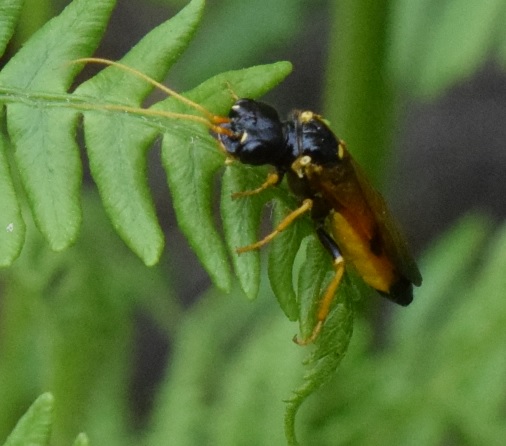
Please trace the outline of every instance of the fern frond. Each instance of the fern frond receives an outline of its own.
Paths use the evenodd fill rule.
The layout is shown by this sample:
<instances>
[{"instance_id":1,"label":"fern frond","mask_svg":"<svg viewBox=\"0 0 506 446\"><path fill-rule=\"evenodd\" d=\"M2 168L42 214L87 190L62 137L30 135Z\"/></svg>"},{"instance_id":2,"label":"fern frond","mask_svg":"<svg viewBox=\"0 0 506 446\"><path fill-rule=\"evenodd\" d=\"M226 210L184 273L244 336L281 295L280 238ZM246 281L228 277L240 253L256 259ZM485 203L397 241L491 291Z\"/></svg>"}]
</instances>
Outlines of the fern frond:
<instances>
[{"instance_id":1,"label":"fern frond","mask_svg":"<svg viewBox=\"0 0 506 446\"><path fill-rule=\"evenodd\" d=\"M14 164L9 168L6 139L0 140L0 206L5 210L0 217L0 265L9 265L20 252L24 238L24 226L9 169L17 169L37 226L54 250L61 250L73 243L78 235L81 221L80 194L82 171L79 150L75 141L79 117L84 114L83 129L91 171L107 212L117 231L131 249L149 266L157 262L164 243L146 178L146 153L155 138L163 134L164 147L182 143L181 152L205 152L213 143L201 127L164 120L156 116L128 114L128 107L139 107L153 88L151 84L115 67L108 67L93 78L77 87L71 95L68 90L82 65L69 63L75 59L90 56L98 44L106 26L114 1L91 1L75 0L57 17L48 22L9 62L0 74L0 100L6 108L6 124L5 133L14 147ZM209 181L222 161L214 154L214 163L198 166L186 165L187 157L181 162L195 173L193 185L186 177L180 179L184 184L174 185L172 179L181 163L173 162L179 155L171 148L163 156L177 209L185 207L178 217L198 254L203 254L205 265L219 287L228 288L230 281L226 251L212 220ZM203 0L194 0L176 16L151 31L120 61L156 80L161 80L188 44L198 25L204 5ZM289 64L281 63L222 75L205 83L189 94L217 113L225 113L231 102L226 83L242 95L255 97L265 92L290 72ZM180 195L188 196L191 189L199 192L191 207L178 205ZM154 105L150 110L169 110L181 106L170 99ZM17 17L17 9L13 7L7 17L13 25ZM13 26L6 26L2 38L7 41ZM184 222L196 218L199 223L197 232L191 223ZM171 133L184 140L171 141Z\"/></svg>"},{"instance_id":2,"label":"fern frond","mask_svg":"<svg viewBox=\"0 0 506 446\"><path fill-rule=\"evenodd\" d=\"M53 250L63 250L76 240L81 225L81 206L80 202L82 167L76 137L80 116L90 169L105 209L116 230L128 246L148 265L158 262L164 242L146 177L146 154L157 137L162 139L162 161L167 177L179 226L216 285L225 291L231 287L229 252L242 288L249 298L257 297L260 279L260 253L252 252L237 256L234 248L250 243L255 238L265 203L275 199L279 219L281 210L294 205L293 200L282 187L257 196L232 201L230 193L255 187L263 181L266 169L249 167L239 163L225 167L222 185L221 207L225 244L216 226L212 213L214 176L224 164L224 156L199 118L179 120L180 114L198 116L200 111L176 97L169 97L146 109L141 106L147 96L163 77L191 39L202 14L204 0L194 0L175 17L151 31L119 61L130 70L113 63L70 93L69 89L82 65L71 61L90 57L103 33L114 2L110 0L75 0L60 15L49 22L11 59L0 74L0 102L4 104L6 126L0 142L0 207L5 210L0 219L0 245L0 263L7 266L18 255L24 241L24 226L10 170L17 170L37 226ZM308 221L301 221L280 237L271 254L270 276L282 308L291 321L299 318L303 335L315 322L314 311L331 261L311 243L309 267L300 269L298 302L291 282L293 266L302 238L310 232ZM219 74L183 95L215 115L226 115L234 101L231 90L240 97L258 98L283 79L292 69L288 62L278 63ZM315 366L297 400L296 405L331 375L346 349L351 331L351 307L338 304L328 321L326 336L322 336L311 359ZM9 140L14 148L12 166L8 164ZM339 331L340 341L336 343L335 335ZM289 239L289 250L282 245ZM15 9L10 16L15 20Z\"/></svg>"}]
</instances>

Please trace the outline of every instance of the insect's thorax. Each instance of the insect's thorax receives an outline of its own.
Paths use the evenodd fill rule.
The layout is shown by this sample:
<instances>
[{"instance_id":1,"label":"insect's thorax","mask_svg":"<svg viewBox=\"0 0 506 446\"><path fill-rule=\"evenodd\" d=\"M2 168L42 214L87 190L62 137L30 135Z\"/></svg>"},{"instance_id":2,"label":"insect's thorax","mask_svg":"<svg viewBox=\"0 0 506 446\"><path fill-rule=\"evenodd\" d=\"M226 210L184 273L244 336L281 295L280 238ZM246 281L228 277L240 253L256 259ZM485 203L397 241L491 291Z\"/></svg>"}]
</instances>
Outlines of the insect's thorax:
<instances>
[{"instance_id":1,"label":"insect's thorax","mask_svg":"<svg viewBox=\"0 0 506 446\"><path fill-rule=\"evenodd\" d=\"M222 126L226 129L230 130L229 134L222 134L218 136L223 147L230 156L246 164L257 165L269 164L275 167L280 176L286 175L290 189L300 199L311 198L314 203L312 215L315 220L324 220L331 211L350 206L341 200L353 199L353 208L359 210L363 201L358 191L348 189L358 186L353 176L354 172L349 155L343 143L337 138L319 115L309 111L294 111L288 120L282 122L273 108L266 104L248 99L239 99L233 106L229 115L230 121Z\"/></svg>"},{"instance_id":2,"label":"insect's thorax","mask_svg":"<svg viewBox=\"0 0 506 446\"><path fill-rule=\"evenodd\" d=\"M312 164L318 165L324 167L330 167L335 165L340 161L339 152L339 140L330 129L320 116L310 111L297 111L293 112L289 119L283 123L283 130L288 151L292 157L291 161L292 163L298 158L304 156L309 157Z\"/></svg>"},{"instance_id":3,"label":"insect's thorax","mask_svg":"<svg viewBox=\"0 0 506 446\"><path fill-rule=\"evenodd\" d=\"M346 185L349 174L349 158L343 144L337 138L318 115L308 111L295 111L289 120L283 123L286 143L288 147L287 151L292 155L290 165L287 171L287 180L292 192L301 199L310 198L314 201L313 218L323 220L331 210L340 206L335 197L341 195L337 189L346 189Z\"/></svg>"}]
</instances>

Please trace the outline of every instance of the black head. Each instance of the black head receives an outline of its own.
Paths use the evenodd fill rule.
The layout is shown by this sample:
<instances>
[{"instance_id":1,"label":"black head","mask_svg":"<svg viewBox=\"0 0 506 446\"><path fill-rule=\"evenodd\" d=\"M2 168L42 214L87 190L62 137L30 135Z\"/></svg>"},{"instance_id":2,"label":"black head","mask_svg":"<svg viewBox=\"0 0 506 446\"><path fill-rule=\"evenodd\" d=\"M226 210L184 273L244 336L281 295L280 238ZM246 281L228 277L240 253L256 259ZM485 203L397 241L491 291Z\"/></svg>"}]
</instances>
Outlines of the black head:
<instances>
[{"instance_id":1,"label":"black head","mask_svg":"<svg viewBox=\"0 0 506 446\"><path fill-rule=\"evenodd\" d=\"M225 150L232 156L245 164L258 165L270 164L279 167L287 151L283 133L282 124L276 110L267 104L249 99L238 99L233 106L229 114L230 122L220 126L232 131L232 136L221 134L217 135Z\"/></svg>"},{"instance_id":2,"label":"black head","mask_svg":"<svg viewBox=\"0 0 506 446\"><path fill-rule=\"evenodd\" d=\"M336 164L341 158L338 154L339 140L319 115L309 111L295 111L291 120L287 121L286 126L286 130L288 145L295 158L302 156L309 156L312 162L321 165Z\"/></svg>"}]
</instances>

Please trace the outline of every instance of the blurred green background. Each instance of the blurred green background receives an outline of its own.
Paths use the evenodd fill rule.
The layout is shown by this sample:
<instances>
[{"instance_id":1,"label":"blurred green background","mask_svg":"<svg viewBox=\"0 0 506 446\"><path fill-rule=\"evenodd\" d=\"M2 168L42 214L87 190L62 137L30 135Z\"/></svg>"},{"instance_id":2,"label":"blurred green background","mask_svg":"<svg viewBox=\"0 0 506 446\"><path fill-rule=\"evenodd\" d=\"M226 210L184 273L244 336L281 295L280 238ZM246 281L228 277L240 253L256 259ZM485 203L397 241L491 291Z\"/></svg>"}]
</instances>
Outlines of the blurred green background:
<instances>
[{"instance_id":1,"label":"blurred green background","mask_svg":"<svg viewBox=\"0 0 506 446\"><path fill-rule=\"evenodd\" d=\"M358 303L354 339L337 375L304 405L297 423L301 444L316 445L486 445L503 444L506 437L506 298L506 233L502 223L505 214L506 118L506 1L325 0L209 0L199 34L167 79L169 85L182 91L221 71L280 60L292 60L295 73L265 99L285 114L293 108L309 108L326 116L387 197L420 260L424 281L409 309L399 309L375 295ZM265 280L259 300L248 303L239 291L223 296L213 288L176 226L164 175L159 165L159 147L150 152L150 180L167 241L165 258L157 267L148 269L123 246L105 218L90 180L84 194L84 228L78 244L64 253L51 253L33 228L20 259L0 276L0 442L6 437L29 404L43 391L52 391L56 398L53 444L69 444L79 431L87 431L92 444L283 445L283 401L302 380L304 352L289 341L298 328L284 319ZM98 56L119 59L146 32L178 11L186 1L119 1ZM29 0L11 51L69 2Z\"/></svg>"}]
</instances>

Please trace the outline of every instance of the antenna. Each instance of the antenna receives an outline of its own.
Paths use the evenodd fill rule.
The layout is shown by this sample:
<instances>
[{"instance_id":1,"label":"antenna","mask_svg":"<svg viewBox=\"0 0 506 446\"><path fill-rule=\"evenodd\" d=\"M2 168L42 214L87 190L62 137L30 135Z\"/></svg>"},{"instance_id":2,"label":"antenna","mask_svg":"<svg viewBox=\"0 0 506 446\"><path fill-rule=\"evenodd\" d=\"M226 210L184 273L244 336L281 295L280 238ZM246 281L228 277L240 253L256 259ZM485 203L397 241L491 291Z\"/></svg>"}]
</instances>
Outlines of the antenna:
<instances>
[{"instance_id":1,"label":"antenna","mask_svg":"<svg viewBox=\"0 0 506 446\"><path fill-rule=\"evenodd\" d=\"M220 124L228 123L230 121L228 117L221 116L213 114L201 105L187 98L143 73L133 68L121 63L103 58L79 58L70 62L71 64L86 63L92 63L116 67L137 77L144 80L165 93L169 96L173 97L180 102L192 108L205 116L199 116L188 114L174 112L121 105L106 104L98 106L91 105L83 107L89 109L95 109L116 110L151 116L158 116L173 119L180 119L194 121L205 125L211 129L214 133L232 136L233 134L231 130L221 127Z\"/></svg>"}]
</instances>

